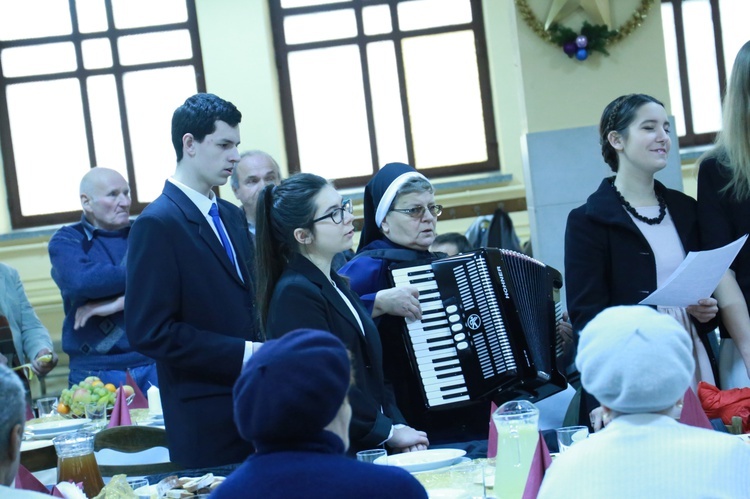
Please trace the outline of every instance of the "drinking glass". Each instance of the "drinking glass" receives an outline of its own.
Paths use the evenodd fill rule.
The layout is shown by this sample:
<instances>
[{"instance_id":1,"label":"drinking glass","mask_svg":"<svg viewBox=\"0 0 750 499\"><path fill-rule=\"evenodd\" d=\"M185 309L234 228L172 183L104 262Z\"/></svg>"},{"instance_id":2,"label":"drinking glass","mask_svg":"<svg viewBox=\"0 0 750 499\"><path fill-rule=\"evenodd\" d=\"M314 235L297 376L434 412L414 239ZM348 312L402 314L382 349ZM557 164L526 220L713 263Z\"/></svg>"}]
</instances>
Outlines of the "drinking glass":
<instances>
[{"instance_id":1,"label":"drinking glass","mask_svg":"<svg viewBox=\"0 0 750 499\"><path fill-rule=\"evenodd\" d=\"M451 489L462 490L466 493L465 497L468 499L481 499L485 497L484 464L477 460L458 463L449 468Z\"/></svg>"},{"instance_id":2,"label":"drinking glass","mask_svg":"<svg viewBox=\"0 0 750 499\"><path fill-rule=\"evenodd\" d=\"M387 456L387 453L385 449L371 449L357 452L357 460L359 461L372 463L377 459L384 456Z\"/></svg>"},{"instance_id":3,"label":"drinking glass","mask_svg":"<svg viewBox=\"0 0 750 499\"><path fill-rule=\"evenodd\" d=\"M38 417L42 418L52 416L56 414L58 403L58 397L46 397L44 398L39 398L36 402L38 413Z\"/></svg>"},{"instance_id":4,"label":"drinking glass","mask_svg":"<svg viewBox=\"0 0 750 499\"><path fill-rule=\"evenodd\" d=\"M559 452L562 453L575 443L588 438L589 434L588 428L585 426L571 426L557 429L556 431L558 440Z\"/></svg>"},{"instance_id":5,"label":"drinking glass","mask_svg":"<svg viewBox=\"0 0 750 499\"><path fill-rule=\"evenodd\" d=\"M94 431L100 430L105 426L106 422L106 406L107 405L103 404L92 403L85 406L85 412L86 416L91 422L91 426Z\"/></svg>"}]
</instances>

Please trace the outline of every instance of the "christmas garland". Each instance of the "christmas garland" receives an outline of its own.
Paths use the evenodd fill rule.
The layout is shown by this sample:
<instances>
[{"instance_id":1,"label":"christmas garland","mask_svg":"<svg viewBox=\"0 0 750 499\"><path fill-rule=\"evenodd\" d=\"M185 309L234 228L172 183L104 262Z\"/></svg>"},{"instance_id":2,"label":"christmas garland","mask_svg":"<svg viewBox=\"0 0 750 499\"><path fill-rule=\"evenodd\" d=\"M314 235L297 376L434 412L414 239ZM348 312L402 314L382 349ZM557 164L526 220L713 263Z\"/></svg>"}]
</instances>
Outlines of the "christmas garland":
<instances>
[{"instance_id":1,"label":"christmas garland","mask_svg":"<svg viewBox=\"0 0 750 499\"><path fill-rule=\"evenodd\" d=\"M522 18L535 34L544 40L561 47L566 55L571 58L575 58L582 61L588 58L589 54L594 51L609 55L606 47L618 42L630 35L640 26L647 16L648 11L652 6L655 0L641 0L640 5L625 23L616 30L611 30L605 25L593 25L585 21L579 33L554 22L548 29L544 29L544 24L538 19L529 6L527 0L514 0Z\"/></svg>"}]
</instances>

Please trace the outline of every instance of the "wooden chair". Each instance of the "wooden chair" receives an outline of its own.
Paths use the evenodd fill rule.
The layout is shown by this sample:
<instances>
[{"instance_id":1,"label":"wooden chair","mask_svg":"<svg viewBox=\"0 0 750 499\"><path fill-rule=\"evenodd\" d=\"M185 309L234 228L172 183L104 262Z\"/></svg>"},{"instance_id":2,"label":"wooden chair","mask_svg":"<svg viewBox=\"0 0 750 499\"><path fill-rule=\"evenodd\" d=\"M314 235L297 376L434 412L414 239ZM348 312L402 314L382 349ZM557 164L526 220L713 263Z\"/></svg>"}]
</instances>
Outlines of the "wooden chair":
<instances>
[{"instance_id":1,"label":"wooden chair","mask_svg":"<svg viewBox=\"0 0 750 499\"><path fill-rule=\"evenodd\" d=\"M164 429L144 426L123 426L104 429L96 434L94 443L95 451L107 449L125 453L135 453L157 447L168 448L166 432ZM113 476L119 474L125 474L129 476L139 476L173 472L183 468L172 462L162 462L160 463L128 464L118 465L99 465L100 471L103 476Z\"/></svg>"},{"instance_id":2,"label":"wooden chair","mask_svg":"<svg viewBox=\"0 0 750 499\"><path fill-rule=\"evenodd\" d=\"M20 458L20 463L31 472L35 472L55 468L57 467L57 455L54 445L48 445L48 446L22 451Z\"/></svg>"}]
</instances>

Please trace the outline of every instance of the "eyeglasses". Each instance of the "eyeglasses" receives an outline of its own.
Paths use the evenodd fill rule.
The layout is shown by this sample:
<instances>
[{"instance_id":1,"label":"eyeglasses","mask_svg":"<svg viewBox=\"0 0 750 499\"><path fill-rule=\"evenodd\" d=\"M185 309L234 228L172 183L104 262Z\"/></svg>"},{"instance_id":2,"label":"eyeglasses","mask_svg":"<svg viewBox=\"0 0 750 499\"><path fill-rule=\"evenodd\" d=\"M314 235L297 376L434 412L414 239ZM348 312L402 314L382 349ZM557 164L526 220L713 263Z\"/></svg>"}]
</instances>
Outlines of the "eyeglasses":
<instances>
[{"instance_id":1,"label":"eyeglasses","mask_svg":"<svg viewBox=\"0 0 750 499\"><path fill-rule=\"evenodd\" d=\"M333 209L332 211L327 214L320 217L312 221L313 224L324 220L329 218L336 224L341 224L344 219L344 212L351 214L353 213L353 207L351 199L343 199L341 207Z\"/></svg>"},{"instance_id":2,"label":"eyeglasses","mask_svg":"<svg viewBox=\"0 0 750 499\"><path fill-rule=\"evenodd\" d=\"M434 217L438 217L442 214L443 206L435 204L428 207L420 206L410 208L398 209L393 209L389 210L392 211L405 214L413 218L417 219L421 219L424 215L427 209Z\"/></svg>"}]
</instances>

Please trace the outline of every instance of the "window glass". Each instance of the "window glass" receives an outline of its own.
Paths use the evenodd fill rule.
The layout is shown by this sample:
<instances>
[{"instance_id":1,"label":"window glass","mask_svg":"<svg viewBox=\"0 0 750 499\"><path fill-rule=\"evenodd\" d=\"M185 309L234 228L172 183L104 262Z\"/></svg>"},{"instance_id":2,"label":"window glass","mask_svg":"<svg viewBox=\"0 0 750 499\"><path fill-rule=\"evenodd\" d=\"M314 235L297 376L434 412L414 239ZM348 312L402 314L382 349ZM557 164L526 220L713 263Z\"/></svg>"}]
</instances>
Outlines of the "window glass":
<instances>
[{"instance_id":1,"label":"window glass","mask_svg":"<svg viewBox=\"0 0 750 499\"><path fill-rule=\"evenodd\" d=\"M18 84L7 87L8 115L11 128L22 215L28 216L46 213L51 202L63 209L70 210L81 209L78 194L80 178L90 166L82 109L80 84L74 79L59 80ZM59 112L39 114L40 110L54 109Z\"/></svg>"},{"instance_id":2,"label":"window glass","mask_svg":"<svg viewBox=\"0 0 750 499\"><path fill-rule=\"evenodd\" d=\"M0 55L0 64L2 64L3 76L9 78L69 72L75 71L77 67L77 62L74 45L69 42L36 45L15 47L3 49Z\"/></svg>"},{"instance_id":3,"label":"window glass","mask_svg":"<svg viewBox=\"0 0 750 499\"><path fill-rule=\"evenodd\" d=\"M87 69L99 69L111 67L113 63L112 50L109 39L105 38L96 38L82 41L83 66Z\"/></svg>"},{"instance_id":4,"label":"window glass","mask_svg":"<svg viewBox=\"0 0 750 499\"><path fill-rule=\"evenodd\" d=\"M72 27L69 11L68 2L63 0L0 0L0 41L4 41L39 38L48 36L67 35L71 33Z\"/></svg>"},{"instance_id":5,"label":"window glass","mask_svg":"<svg viewBox=\"0 0 750 499\"><path fill-rule=\"evenodd\" d=\"M91 76L87 81L87 88L97 166L104 166L119 171L126 179L128 177L124 146L122 125L119 107L117 100L117 91L114 75Z\"/></svg>"},{"instance_id":6,"label":"window glass","mask_svg":"<svg viewBox=\"0 0 750 499\"><path fill-rule=\"evenodd\" d=\"M380 34L384 34L392 32L392 26L390 8L386 5L365 7L363 10L363 17L364 33L370 36Z\"/></svg>"},{"instance_id":7,"label":"window glass","mask_svg":"<svg viewBox=\"0 0 750 499\"><path fill-rule=\"evenodd\" d=\"M677 53L677 44L673 5L670 3L662 3L662 19L664 36L669 88L671 107L671 112L675 120L676 134L683 137L686 133L685 116L682 98L681 81Z\"/></svg>"},{"instance_id":8,"label":"window glass","mask_svg":"<svg viewBox=\"0 0 750 499\"><path fill-rule=\"evenodd\" d=\"M284 31L287 44L292 45L319 41L350 38L357 35L357 29L354 11L350 9L329 12L289 16L284 19Z\"/></svg>"},{"instance_id":9,"label":"window glass","mask_svg":"<svg viewBox=\"0 0 750 499\"><path fill-rule=\"evenodd\" d=\"M722 39L725 57L726 73L728 78L731 73L731 69L737 54L742 46L747 42L750 37L747 27L747 21L750 20L750 1L746 0L720 0L719 4L720 6L722 33Z\"/></svg>"},{"instance_id":10,"label":"window glass","mask_svg":"<svg viewBox=\"0 0 750 499\"><path fill-rule=\"evenodd\" d=\"M112 0L112 3L115 25L117 29L123 29L152 26L185 22L188 17L185 0Z\"/></svg>"},{"instance_id":11,"label":"window glass","mask_svg":"<svg viewBox=\"0 0 750 499\"><path fill-rule=\"evenodd\" d=\"M323 5L335 3L342 3L351 2L351 0L281 0L280 4L282 8L292 8Z\"/></svg>"},{"instance_id":12,"label":"window glass","mask_svg":"<svg viewBox=\"0 0 750 499\"><path fill-rule=\"evenodd\" d=\"M486 139L478 80L473 34L469 31L459 32L404 39L403 46L407 92L409 103L416 162L415 168L429 168L439 166L487 161Z\"/></svg>"},{"instance_id":13,"label":"window glass","mask_svg":"<svg viewBox=\"0 0 750 499\"><path fill-rule=\"evenodd\" d=\"M109 28L104 0L76 0L76 8L78 24L78 28L81 33L93 33L105 31Z\"/></svg>"},{"instance_id":14,"label":"window glass","mask_svg":"<svg viewBox=\"0 0 750 499\"><path fill-rule=\"evenodd\" d=\"M124 74L123 81L132 151L139 201L150 202L161 193L165 180L174 172L176 158L171 139L171 120L174 110L190 96L197 93L195 73L193 66L185 66L134 72Z\"/></svg>"},{"instance_id":15,"label":"window glass","mask_svg":"<svg viewBox=\"0 0 750 499\"><path fill-rule=\"evenodd\" d=\"M398 16L400 30L408 31L441 26L445 26L468 23L472 21L471 5L469 0L417 0L398 3Z\"/></svg>"},{"instance_id":16,"label":"window glass","mask_svg":"<svg viewBox=\"0 0 750 499\"><path fill-rule=\"evenodd\" d=\"M289 54L289 70L292 83L291 91L294 107L300 160L306 167L306 171L312 171L326 178L337 178L364 175L371 173L370 139L367 124L367 114L364 101L362 73L359 52L356 46L349 45L327 49L296 51Z\"/></svg>"},{"instance_id":17,"label":"window glass","mask_svg":"<svg viewBox=\"0 0 750 499\"><path fill-rule=\"evenodd\" d=\"M156 33L126 36L118 39L118 48L120 61L124 66L165 61L188 59L192 56L191 37L188 30L176 30Z\"/></svg>"},{"instance_id":18,"label":"window glass","mask_svg":"<svg viewBox=\"0 0 750 499\"><path fill-rule=\"evenodd\" d=\"M716 131L721 127L721 115L720 98L721 94L717 77L716 50L709 0L692 0L683 2L682 9L685 34L686 53L688 54L687 65L690 88L694 133L704 133Z\"/></svg>"},{"instance_id":19,"label":"window glass","mask_svg":"<svg viewBox=\"0 0 750 499\"><path fill-rule=\"evenodd\" d=\"M370 85L373 103L373 111L378 157L381 164L397 161L402 162L408 162L408 155L405 136L405 128L403 114L400 101L400 95L397 66L394 45L392 41L370 43L367 48L368 62L370 69Z\"/></svg>"}]
</instances>

